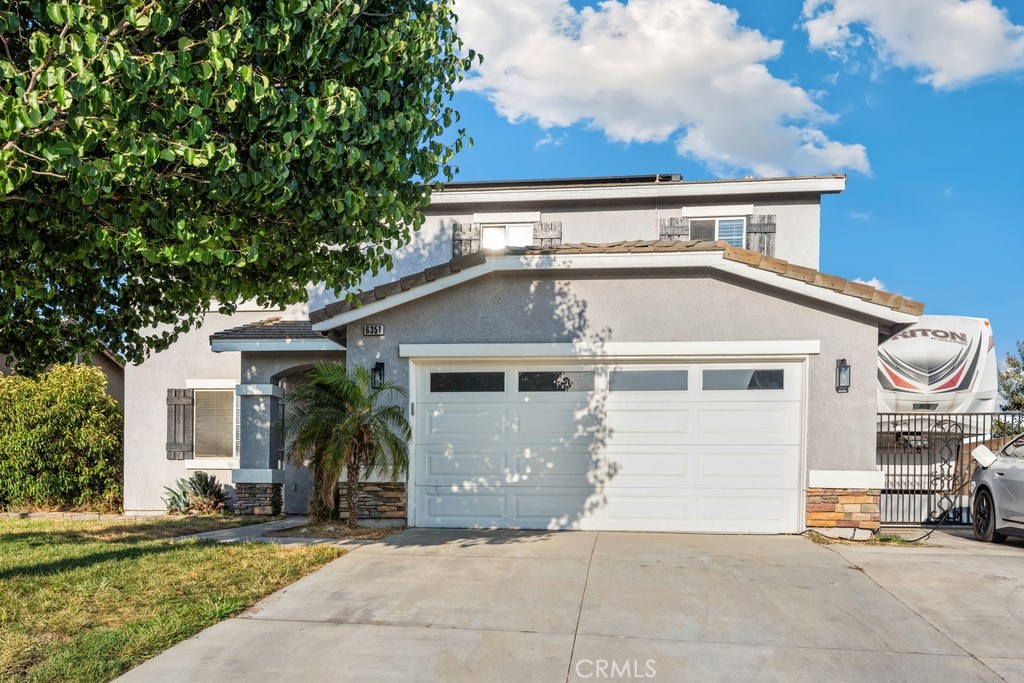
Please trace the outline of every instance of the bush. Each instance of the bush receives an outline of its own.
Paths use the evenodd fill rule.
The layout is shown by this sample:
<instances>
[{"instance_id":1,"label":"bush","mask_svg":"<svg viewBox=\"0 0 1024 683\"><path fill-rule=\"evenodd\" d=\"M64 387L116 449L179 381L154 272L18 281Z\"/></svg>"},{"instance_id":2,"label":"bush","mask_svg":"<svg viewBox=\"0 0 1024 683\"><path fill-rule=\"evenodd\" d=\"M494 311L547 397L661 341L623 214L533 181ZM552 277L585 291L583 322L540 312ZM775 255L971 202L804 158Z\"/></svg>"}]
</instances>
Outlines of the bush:
<instances>
[{"instance_id":1,"label":"bush","mask_svg":"<svg viewBox=\"0 0 1024 683\"><path fill-rule=\"evenodd\" d=\"M222 513L225 509L227 501L227 495L223 487L215 477L204 472L199 471L194 473L189 479L178 479L175 489L164 487L169 495L164 499L169 513L192 514L202 515Z\"/></svg>"},{"instance_id":2,"label":"bush","mask_svg":"<svg viewBox=\"0 0 1024 683\"><path fill-rule=\"evenodd\" d=\"M122 501L123 449L122 443L123 415L121 406L106 393L106 378L98 368L84 365L59 365L36 378L14 376L0 377L0 509L24 508L120 510Z\"/></svg>"}]
</instances>

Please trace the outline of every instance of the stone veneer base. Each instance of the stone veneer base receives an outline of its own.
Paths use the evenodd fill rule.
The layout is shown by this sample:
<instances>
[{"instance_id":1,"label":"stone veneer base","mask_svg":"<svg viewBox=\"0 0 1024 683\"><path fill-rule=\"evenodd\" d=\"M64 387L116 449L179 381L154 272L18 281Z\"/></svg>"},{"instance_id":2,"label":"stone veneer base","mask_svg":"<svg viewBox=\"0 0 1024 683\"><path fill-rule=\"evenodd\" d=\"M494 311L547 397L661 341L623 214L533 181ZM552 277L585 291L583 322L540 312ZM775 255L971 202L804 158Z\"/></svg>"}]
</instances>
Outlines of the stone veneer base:
<instances>
[{"instance_id":1,"label":"stone veneer base","mask_svg":"<svg viewBox=\"0 0 1024 683\"><path fill-rule=\"evenodd\" d=\"M806 505L806 526L813 529L855 529L876 532L880 527L880 490L874 489L809 488L807 492Z\"/></svg>"},{"instance_id":2,"label":"stone veneer base","mask_svg":"<svg viewBox=\"0 0 1024 683\"><path fill-rule=\"evenodd\" d=\"M281 514L283 501L281 484L253 483L236 483L233 509L236 514L247 515L271 516Z\"/></svg>"},{"instance_id":3,"label":"stone veneer base","mask_svg":"<svg viewBox=\"0 0 1024 683\"><path fill-rule=\"evenodd\" d=\"M363 484L357 502L357 519L378 522L372 526L389 526L402 524L407 518L407 499L406 486L405 482L393 483L368 482ZM339 482L339 511L341 519L347 519L348 513L348 503L346 497L346 486L345 482Z\"/></svg>"}]
</instances>

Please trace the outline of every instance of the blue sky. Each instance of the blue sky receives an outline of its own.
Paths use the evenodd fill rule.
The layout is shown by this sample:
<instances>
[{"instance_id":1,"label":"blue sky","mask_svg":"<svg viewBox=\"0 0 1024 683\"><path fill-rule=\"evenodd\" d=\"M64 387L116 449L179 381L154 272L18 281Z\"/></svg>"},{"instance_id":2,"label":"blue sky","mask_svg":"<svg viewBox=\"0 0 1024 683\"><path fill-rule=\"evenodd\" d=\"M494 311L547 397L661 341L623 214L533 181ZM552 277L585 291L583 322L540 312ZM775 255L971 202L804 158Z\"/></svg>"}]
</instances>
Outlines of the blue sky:
<instances>
[{"instance_id":1,"label":"blue sky","mask_svg":"<svg viewBox=\"0 0 1024 683\"><path fill-rule=\"evenodd\" d=\"M926 313L988 317L992 322L1000 358L1024 337L1022 169L1024 152L1024 5L1003 0L625 0L595 3L554 0L460 0L460 35L486 59L454 101L475 144L458 158L459 180L473 180L677 172L689 179L842 172L849 174L846 193L822 198L821 270L848 278L877 279L886 289L926 302Z\"/></svg>"}]
</instances>

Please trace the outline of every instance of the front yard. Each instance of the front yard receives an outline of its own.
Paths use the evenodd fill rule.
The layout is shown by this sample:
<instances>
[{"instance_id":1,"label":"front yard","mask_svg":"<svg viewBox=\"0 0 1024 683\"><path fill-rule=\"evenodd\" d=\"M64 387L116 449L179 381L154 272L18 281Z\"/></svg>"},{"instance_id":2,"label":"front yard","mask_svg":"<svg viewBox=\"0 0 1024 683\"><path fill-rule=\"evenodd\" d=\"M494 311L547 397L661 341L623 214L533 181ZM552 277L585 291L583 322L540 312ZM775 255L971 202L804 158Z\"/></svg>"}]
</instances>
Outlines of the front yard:
<instances>
[{"instance_id":1,"label":"front yard","mask_svg":"<svg viewBox=\"0 0 1024 683\"><path fill-rule=\"evenodd\" d=\"M58 520L0 521L0 681L106 681L295 580L344 553L333 546L286 546L252 543L228 545L194 541L170 544L167 538L238 525L240 520L228 517L89 522Z\"/></svg>"}]
</instances>

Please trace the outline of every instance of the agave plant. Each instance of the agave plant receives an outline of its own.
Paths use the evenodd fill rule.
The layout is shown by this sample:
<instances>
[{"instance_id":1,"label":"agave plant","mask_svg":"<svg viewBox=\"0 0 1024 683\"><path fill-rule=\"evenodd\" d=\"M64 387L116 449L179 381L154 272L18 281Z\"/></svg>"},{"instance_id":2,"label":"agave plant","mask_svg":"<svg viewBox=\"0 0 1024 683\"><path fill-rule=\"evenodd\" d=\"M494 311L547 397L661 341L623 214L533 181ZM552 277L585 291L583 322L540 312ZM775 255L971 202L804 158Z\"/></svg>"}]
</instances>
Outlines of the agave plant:
<instances>
[{"instance_id":1,"label":"agave plant","mask_svg":"<svg viewBox=\"0 0 1024 683\"><path fill-rule=\"evenodd\" d=\"M164 500L169 512L184 514L214 514L224 511L227 501L227 495L217 478L204 472L195 472L189 479L180 479L175 483L176 489L165 487L168 496Z\"/></svg>"}]
</instances>

